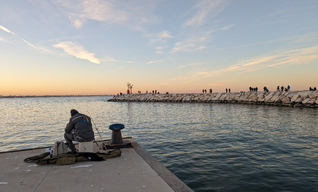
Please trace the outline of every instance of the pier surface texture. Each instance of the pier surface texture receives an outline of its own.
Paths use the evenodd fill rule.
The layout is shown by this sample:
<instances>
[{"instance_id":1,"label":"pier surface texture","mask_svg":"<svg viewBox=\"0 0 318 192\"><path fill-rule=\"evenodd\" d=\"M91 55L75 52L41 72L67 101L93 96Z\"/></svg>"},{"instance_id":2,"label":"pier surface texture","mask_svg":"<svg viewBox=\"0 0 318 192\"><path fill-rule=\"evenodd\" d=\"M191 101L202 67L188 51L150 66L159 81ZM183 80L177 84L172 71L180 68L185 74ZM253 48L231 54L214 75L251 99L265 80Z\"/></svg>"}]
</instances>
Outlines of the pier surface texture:
<instances>
[{"instance_id":1,"label":"pier surface texture","mask_svg":"<svg viewBox=\"0 0 318 192\"><path fill-rule=\"evenodd\" d=\"M131 138L129 140L134 148L122 148L121 156L98 162L92 161L76 162L75 164L58 166L54 164L42 165L37 165L33 163L26 163L23 161L25 158L41 154L45 152L45 148L5 152L0 152L0 192L41 192L45 191L74 192L86 192L105 191L114 192L147 191L152 192L189 191L193 191L185 184L160 163Z\"/></svg>"},{"instance_id":2,"label":"pier surface texture","mask_svg":"<svg viewBox=\"0 0 318 192\"><path fill-rule=\"evenodd\" d=\"M295 107L299 107L318 108L318 91L290 91L284 92L280 91L270 92L257 92L254 91L250 92L245 92L223 93L202 93L174 94L131 94L117 95L107 101L122 102L172 102L205 103L233 103L244 104L265 105L282 106Z\"/></svg>"}]
</instances>

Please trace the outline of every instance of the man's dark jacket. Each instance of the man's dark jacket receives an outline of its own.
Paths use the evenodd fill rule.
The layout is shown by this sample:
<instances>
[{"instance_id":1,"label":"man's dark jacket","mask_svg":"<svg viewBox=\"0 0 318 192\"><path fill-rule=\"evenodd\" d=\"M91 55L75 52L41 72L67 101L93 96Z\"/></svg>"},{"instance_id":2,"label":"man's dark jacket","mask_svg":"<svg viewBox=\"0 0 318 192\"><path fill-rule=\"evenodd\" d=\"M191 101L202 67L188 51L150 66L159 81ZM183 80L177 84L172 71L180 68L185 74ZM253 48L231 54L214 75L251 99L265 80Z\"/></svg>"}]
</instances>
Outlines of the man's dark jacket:
<instances>
[{"instance_id":1,"label":"man's dark jacket","mask_svg":"<svg viewBox=\"0 0 318 192\"><path fill-rule=\"evenodd\" d=\"M84 139L88 141L90 141L94 140L94 134L90 117L80 113L77 113L71 117L69 122L66 127L65 130L66 133L71 133L73 129L74 130L74 134L79 137Z\"/></svg>"}]
</instances>

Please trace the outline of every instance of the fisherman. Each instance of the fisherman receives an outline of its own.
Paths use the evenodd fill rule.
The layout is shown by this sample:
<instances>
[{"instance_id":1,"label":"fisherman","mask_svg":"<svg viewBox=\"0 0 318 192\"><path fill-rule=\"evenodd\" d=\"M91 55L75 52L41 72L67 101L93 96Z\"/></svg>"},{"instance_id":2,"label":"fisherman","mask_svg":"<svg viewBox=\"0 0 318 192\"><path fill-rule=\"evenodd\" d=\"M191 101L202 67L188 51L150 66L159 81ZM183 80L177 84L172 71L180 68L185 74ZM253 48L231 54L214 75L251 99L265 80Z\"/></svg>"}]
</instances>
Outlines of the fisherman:
<instances>
[{"instance_id":1,"label":"fisherman","mask_svg":"<svg viewBox=\"0 0 318 192\"><path fill-rule=\"evenodd\" d=\"M77 110L73 109L69 112L71 112L71 116L70 120L65 129L65 132L64 137L66 141L69 148L70 148L73 153L76 153L76 149L72 141L82 142L86 142L93 141L94 139L94 134L92 126L91 119L89 116L79 113Z\"/></svg>"}]
</instances>

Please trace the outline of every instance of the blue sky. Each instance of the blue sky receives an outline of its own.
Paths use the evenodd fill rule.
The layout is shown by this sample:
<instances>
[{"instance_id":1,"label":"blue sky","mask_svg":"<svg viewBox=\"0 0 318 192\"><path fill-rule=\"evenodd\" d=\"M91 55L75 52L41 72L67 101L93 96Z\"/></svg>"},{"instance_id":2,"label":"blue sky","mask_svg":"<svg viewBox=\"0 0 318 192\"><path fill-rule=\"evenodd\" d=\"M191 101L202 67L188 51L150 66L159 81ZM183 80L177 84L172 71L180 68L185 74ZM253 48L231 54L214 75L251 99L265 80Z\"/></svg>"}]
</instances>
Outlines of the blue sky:
<instances>
[{"instance_id":1,"label":"blue sky","mask_svg":"<svg viewBox=\"0 0 318 192\"><path fill-rule=\"evenodd\" d=\"M1 53L0 64L2 69L0 75L0 95L37 95L70 94L115 94L126 91L126 82L133 83L133 92L157 90L161 92L172 92L176 93L199 92L203 89L212 89L217 93L231 87L232 91L247 91L249 86L262 88L266 86L272 91L278 86L290 85L293 90L308 89L309 86L317 86L318 58L318 0L269 0L265 1L245 0L193 0L165 1L139 0L107 1L99 0L67 1L59 0L45 1L41 0L9 1L2 0L0 10L0 49Z\"/></svg>"}]
</instances>

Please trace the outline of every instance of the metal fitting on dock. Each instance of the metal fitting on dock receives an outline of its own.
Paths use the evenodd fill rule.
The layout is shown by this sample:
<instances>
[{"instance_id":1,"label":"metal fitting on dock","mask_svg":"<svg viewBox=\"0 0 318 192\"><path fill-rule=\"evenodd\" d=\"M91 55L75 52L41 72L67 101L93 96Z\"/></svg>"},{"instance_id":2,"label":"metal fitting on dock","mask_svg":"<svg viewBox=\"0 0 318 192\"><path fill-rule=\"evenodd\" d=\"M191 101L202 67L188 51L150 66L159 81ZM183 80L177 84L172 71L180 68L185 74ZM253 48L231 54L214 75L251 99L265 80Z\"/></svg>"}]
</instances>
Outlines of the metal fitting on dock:
<instances>
[{"instance_id":1,"label":"metal fitting on dock","mask_svg":"<svg viewBox=\"0 0 318 192\"><path fill-rule=\"evenodd\" d=\"M124 125L122 124L113 124L109 126L109 129L112 130L111 143L109 144L122 144L123 142L122 136L121 134L121 130L124 129Z\"/></svg>"},{"instance_id":2,"label":"metal fitting on dock","mask_svg":"<svg viewBox=\"0 0 318 192\"><path fill-rule=\"evenodd\" d=\"M132 147L131 142L127 140L123 140L121 132L121 130L125 128L126 127L122 124L113 124L109 126L109 129L112 130L111 140L108 142L106 142L106 148L111 148L109 149L116 148L128 148Z\"/></svg>"}]
</instances>

